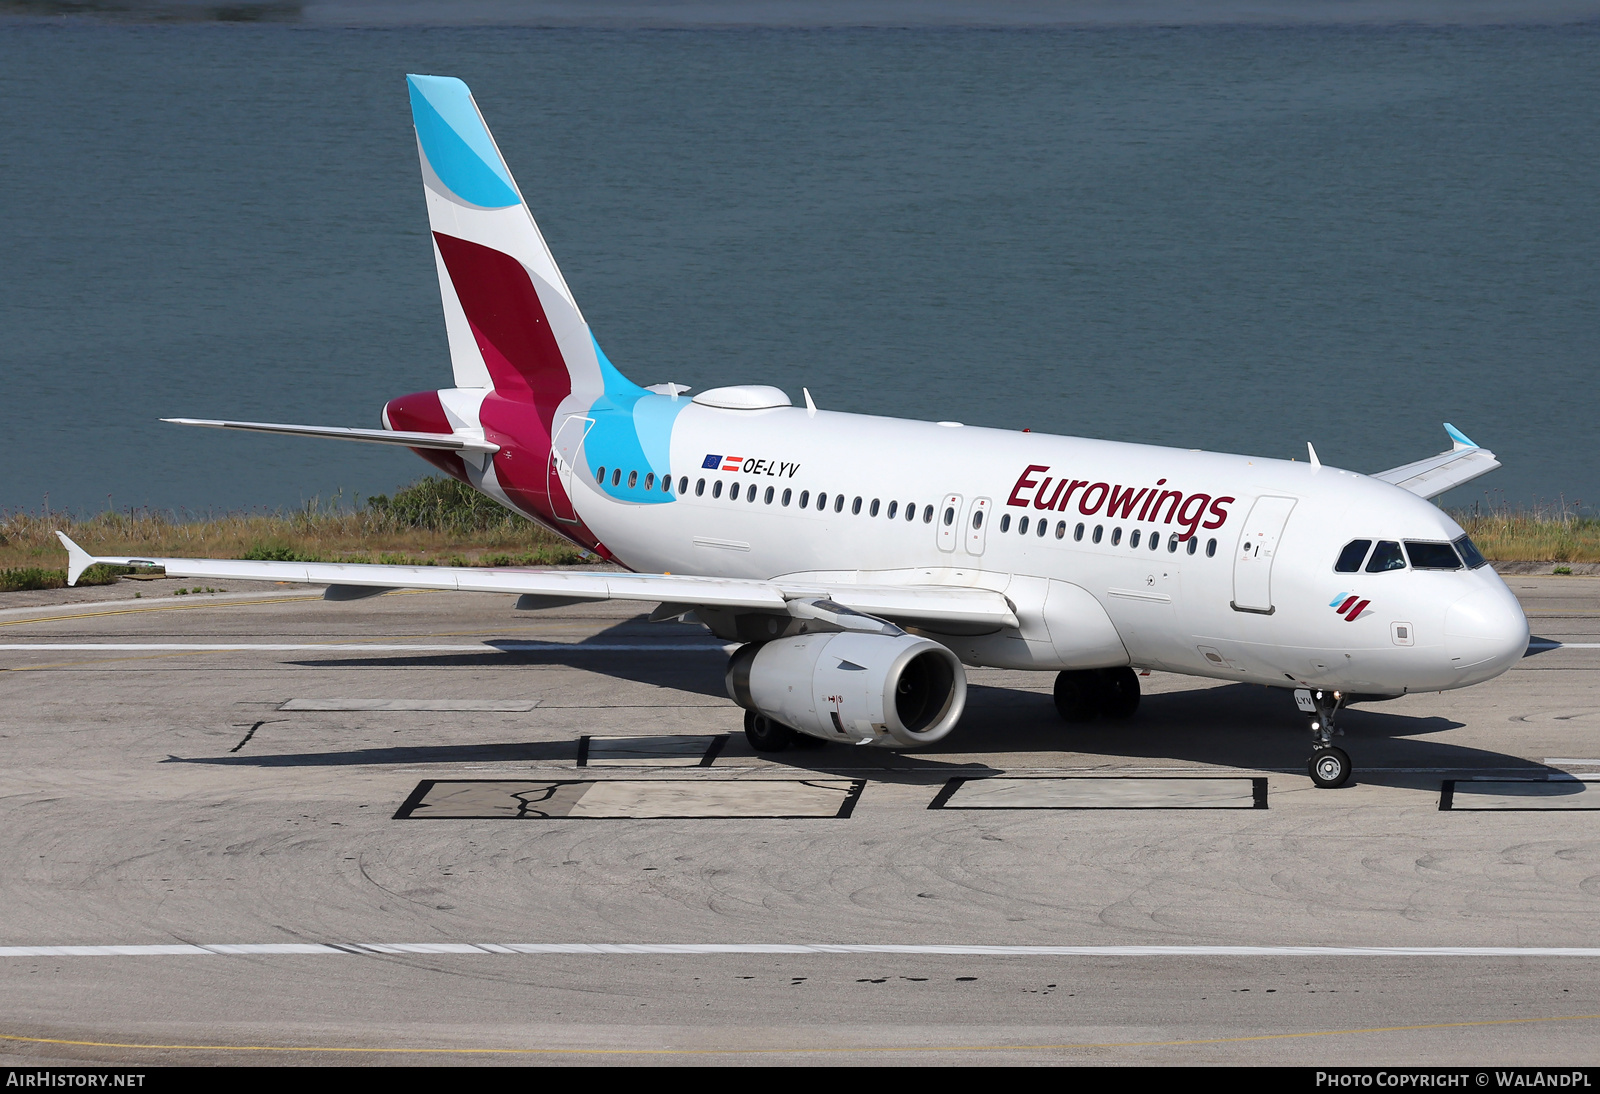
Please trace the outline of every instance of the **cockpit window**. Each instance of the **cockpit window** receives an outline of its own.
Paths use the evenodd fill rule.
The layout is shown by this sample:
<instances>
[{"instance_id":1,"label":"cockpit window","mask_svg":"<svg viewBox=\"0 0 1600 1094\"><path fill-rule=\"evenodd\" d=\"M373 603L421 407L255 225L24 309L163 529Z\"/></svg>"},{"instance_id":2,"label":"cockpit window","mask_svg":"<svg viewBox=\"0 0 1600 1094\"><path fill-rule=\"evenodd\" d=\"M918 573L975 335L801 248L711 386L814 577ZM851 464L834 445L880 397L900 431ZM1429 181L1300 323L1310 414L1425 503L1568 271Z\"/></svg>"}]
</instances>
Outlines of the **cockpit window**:
<instances>
[{"instance_id":1,"label":"cockpit window","mask_svg":"<svg viewBox=\"0 0 1600 1094\"><path fill-rule=\"evenodd\" d=\"M1370 546L1372 541L1365 539L1357 539L1347 544L1342 551L1335 566L1335 571L1342 573L1353 573L1358 572Z\"/></svg>"},{"instance_id":2,"label":"cockpit window","mask_svg":"<svg viewBox=\"0 0 1600 1094\"><path fill-rule=\"evenodd\" d=\"M1464 535L1452 543L1469 569L1476 569L1486 564L1486 560L1472 542L1468 536Z\"/></svg>"},{"instance_id":3,"label":"cockpit window","mask_svg":"<svg viewBox=\"0 0 1600 1094\"><path fill-rule=\"evenodd\" d=\"M1399 543L1394 541L1379 541L1365 568L1367 572L1373 573L1404 569L1406 564Z\"/></svg>"},{"instance_id":4,"label":"cockpit window","mask_svg":"<svg viewBox=\"0 0 1600 1094\"><path fill-rule=\"evenodd\" d=\"M1405 541L1406 552L1414 569L1443 570L1456 570L1461 568L1461 563L1453 548L1447 543Z\"/></svg>"}]
</instances>

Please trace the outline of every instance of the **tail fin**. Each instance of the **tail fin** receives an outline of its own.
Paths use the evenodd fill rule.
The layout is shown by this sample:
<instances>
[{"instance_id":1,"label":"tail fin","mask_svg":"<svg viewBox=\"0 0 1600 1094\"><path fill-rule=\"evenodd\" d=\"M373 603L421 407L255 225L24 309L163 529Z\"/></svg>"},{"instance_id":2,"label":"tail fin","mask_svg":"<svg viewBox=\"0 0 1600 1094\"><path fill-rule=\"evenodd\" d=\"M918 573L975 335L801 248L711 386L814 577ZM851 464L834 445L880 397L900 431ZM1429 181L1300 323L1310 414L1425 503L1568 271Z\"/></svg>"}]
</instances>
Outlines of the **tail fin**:
<instances>
[{"instance_id":1,"label":"tail fin","mask_svg":"<svg viewBox=\"0 0 1600 1094\"><path fill-rule=\"evenodd\" d=\"M570 395L598 397L609 387L633 387L606 362L527 207L465 82L451 77L412 75L407 77L456 384L458 388L489 388L510 401L534 404L547 430L559 405Z\"/></svg>"}]
</instances>

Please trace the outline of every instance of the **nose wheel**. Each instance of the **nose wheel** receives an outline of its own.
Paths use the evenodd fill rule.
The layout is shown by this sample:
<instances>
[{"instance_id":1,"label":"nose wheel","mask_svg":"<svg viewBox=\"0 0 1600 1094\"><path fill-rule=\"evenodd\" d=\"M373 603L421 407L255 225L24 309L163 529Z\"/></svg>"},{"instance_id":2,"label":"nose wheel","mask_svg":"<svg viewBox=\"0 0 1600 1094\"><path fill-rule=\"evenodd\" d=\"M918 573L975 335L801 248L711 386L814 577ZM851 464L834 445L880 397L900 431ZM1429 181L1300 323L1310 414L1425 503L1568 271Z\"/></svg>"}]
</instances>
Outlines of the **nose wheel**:
<instances>
[{"instance_id":1,"label":"nose wheel","mask_svg":"<svg viewBox=\"0 0 1600 1094\"><path fill-rule=\"evenodd\" d=\"M1335 725L1337 714L1344 704L1344 696L1340 692L1321 689L1298 689L1295 693L1296 703L1300 710L1308 715L1313 739L1313 752L1307 763L1308 772L1314 784L1320 788L1336 788L1346 784L1352 772L1351 760L1346 752L1332 744L1332 738L1340 732Z\"/></svg>"},{"instance_id":2,"label":"nose wheel","mask_svg":"<svg viewBox=\"0 0 1600 1094\"><path fill-rule=\"evenodd\" d=\"M1317 747L1308 761L1308 771L1313 782L1318 788L1336 788L1345 784L1351 774L1351 762L1349 756L1340 748L1333 746Z\"/></svg>"}]
</instances>

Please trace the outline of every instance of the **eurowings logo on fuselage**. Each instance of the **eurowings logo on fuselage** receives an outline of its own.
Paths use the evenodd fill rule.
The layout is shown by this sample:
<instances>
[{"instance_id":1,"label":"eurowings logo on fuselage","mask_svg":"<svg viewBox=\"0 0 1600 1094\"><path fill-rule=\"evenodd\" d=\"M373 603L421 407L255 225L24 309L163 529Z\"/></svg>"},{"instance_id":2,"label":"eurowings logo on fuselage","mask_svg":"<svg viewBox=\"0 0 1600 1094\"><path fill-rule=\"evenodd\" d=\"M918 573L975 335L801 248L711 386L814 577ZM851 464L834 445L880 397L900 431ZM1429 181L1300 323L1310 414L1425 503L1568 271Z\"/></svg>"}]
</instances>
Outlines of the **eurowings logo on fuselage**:
<instances>
[{"instance_id":1,"label":"eurowings logo on fuselage","mask_svg":"<svg viewBox=\"0 0 1600 1094\"><path fill-rule=\"evenodd\" d=\"M1349 622L1354 622L1370 604L1369 599L1362 599L1355 595L1340 592L1328 605Z\"/></svg>"},{"instance_id":2,"label":"eurowings logo on fuselage","mask_svg":"<svg viewBox=\"0 0 1600 1094\"><path fill-rule=\"evenodd\" d=\"M702 469L737 472L753 475L763 475L769 477L792 478L798 472L799 464L785 461L781 462L762 458L748 458L731 455L727 456L707 454L702 463Z\"/></svg>"},{"instance_id":3,"label":"eurowings logo on fuselage","mask_svg":"<svg viewBox=\"0 0 1600 1094\"><path fill-rule=\"evenodd\" d=\"M1186 529L1178 540L1187 541L1203 529L1212 530L1223 526L1229 514L1226 506L1238 500L1234 497L1160 489L1168 483L1166 478L1159 479L1154 486L1136 489L1132 486L1046 475L1041 479L1034 478L1035 473L1051 471L1049 465L1029 465L1018 478L1007 500L1006 505L1035 509L1065 512L1077 493L1077 512L1088 517L1104 512L1104 517L1153 522L1162 519L1162 510L1165 505L1164 524L1178 523Z\"/></svg>"}]
</instances>

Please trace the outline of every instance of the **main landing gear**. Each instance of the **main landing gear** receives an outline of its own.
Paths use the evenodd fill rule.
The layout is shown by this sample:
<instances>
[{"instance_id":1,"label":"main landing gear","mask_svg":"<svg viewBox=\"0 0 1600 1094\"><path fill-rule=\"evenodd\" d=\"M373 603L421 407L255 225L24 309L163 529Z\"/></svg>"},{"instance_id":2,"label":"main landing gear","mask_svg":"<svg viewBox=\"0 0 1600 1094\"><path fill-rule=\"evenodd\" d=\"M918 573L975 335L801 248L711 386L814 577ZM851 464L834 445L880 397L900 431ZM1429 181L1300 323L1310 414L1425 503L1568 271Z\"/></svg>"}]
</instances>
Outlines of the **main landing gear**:
<instances>
[{"instance_id":1,"label":"main landing gear","mask_svg":"<svg viewBox=\"0 0 1600 1094\"><path fill-rule=\"evenodd\" d=\"M826 747L826 741L798 732L764 715L746 709L744 716L744 728L746 739L754 751L765 753L774 753L791 749L816 749Z\"/></svg>"},{"instance_id":2,"label":"main landing gear","mask_svg":"<svg viewBox=\"0 0 1600 1094\"><path fill-rule=\"evenodd\" d=\"M1342 732L1335 727L1336 717L1346 698L1340 692L1321 689L1298 689L1295 693L1296 703L1300 710L1310 716L1310 729L1313 736L1313 752L1307 763L1308 772L1314 784L1320 788L1336 788L1346 784L1353 769L1347 752L1332 744L1332 737Z\"/></svg>"},{"instance_id":3,"label":"main landing gear","mask_svg":"<svg viewBox=\"0 0 1600 1094\"><path fill-rule=\"evenodd\" d=\"M1100 716L1116 719L1127 719L1136 712L1140 699L1138 676L1132 668L1124 666L1116 668L1059 672L1055 682L1054 700L1058 713L1068 723L1084 723Z\"/></svg>"}]
</instances>

